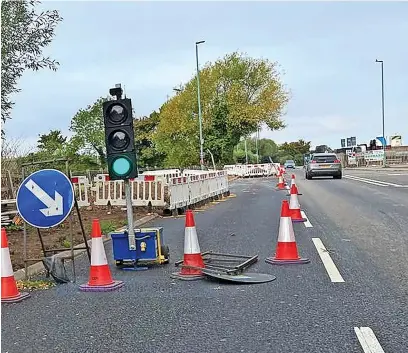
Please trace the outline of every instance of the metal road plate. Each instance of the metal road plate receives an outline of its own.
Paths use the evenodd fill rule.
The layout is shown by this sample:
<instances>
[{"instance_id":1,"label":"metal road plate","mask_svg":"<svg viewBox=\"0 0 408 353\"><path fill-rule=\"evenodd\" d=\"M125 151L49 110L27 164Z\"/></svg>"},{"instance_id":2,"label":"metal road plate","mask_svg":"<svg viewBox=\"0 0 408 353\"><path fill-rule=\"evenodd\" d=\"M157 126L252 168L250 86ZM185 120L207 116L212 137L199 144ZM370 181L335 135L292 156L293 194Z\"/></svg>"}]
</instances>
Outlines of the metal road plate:
<instances>
[{"instance_id":1,"label":"metal road plate","mask_svg":"<svg viewBox=\"0 0 408 353\"><path fill-rule=\"evenodd\" d=\"M276 277L272 275L259 273L248 273L236 275L231 275L221 272L209 271L205 269L202 269L202 272L206 275L210 277L228 281L240 283L245 283L250 284L270 282L276 279Z\"/></svg>"}]
</instances>

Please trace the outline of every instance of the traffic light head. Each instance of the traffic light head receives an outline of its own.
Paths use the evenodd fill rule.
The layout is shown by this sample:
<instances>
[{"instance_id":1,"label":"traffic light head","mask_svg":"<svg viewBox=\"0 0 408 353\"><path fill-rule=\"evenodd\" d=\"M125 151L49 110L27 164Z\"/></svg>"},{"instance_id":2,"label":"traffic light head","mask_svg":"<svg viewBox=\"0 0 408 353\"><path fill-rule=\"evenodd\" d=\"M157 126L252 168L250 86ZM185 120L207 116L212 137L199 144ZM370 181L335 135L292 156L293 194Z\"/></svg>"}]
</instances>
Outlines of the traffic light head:
<instances>
[{"instance_id":1,"label":"traffic light head","mask_svg":"<svg viewBox=\"0 0 408 353\"><path fill-rule=\"evenodd\" d=\"M110 101L104 102L103 107L103 111L105 130L105 140L106 144L108 169L111 180L123 180L137 177L137 165L134 136L131 99L119 99Z\"/></svg>"}]
</instances>

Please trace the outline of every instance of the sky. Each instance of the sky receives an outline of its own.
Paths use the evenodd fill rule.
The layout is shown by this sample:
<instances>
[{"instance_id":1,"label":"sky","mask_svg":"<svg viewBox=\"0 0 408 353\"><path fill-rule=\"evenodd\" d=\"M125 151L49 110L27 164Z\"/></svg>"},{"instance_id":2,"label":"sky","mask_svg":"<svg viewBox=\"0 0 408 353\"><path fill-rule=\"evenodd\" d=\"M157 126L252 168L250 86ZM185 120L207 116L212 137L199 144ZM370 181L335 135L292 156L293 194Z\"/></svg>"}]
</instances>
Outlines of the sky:
<instances>
[{"instance_id":1,"label":"sky","mask_svg":"<svg viewBox=\"0 0 408 353\"><path fill-rule=\"evenodd\" d=\"M27 146L35 145L38 136L52 129L60 129L68 137L70 121L77 111L94 102L98 97L107 95L110 88L117 83L124 85L127 96L131 98L137 116L147 115L161 106L168 97L175 94L173 88L195 76L195 41L206 40L199 48L200 64L211 61L237 50L256 58L263 57L279 63L283 82L292 94L283 118L288 127L280 131L262 130L261 137L270 138L279 143L301 139L312 142L312 146L324 144L339 149L341 138L357 136L357 143L365 143L382 134L381 91L381 66L375 59L384 60L385 114L385 135L401 134L404 145L408 143L408 2L221 2L191 2L44 1L41 6L46 9L57 9L64 20L58 25L54 41L43 53L61 62L58 71L25 72L18 84L22 91L14 97L15 105L11 119L4 125L7 136L24 140Z\"/></svg>"}]
</instances>

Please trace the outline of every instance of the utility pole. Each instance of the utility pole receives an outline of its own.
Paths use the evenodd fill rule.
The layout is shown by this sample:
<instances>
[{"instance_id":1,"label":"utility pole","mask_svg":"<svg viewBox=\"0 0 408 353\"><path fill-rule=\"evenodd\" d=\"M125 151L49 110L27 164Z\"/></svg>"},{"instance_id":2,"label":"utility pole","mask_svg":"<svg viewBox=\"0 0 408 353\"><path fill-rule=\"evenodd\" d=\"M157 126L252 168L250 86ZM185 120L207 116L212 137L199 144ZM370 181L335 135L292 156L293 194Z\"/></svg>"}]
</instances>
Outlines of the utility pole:
<instances>
[{"instance_id":1,"label":"utility pole","mask_svg":"<svg viewBox=\"0 0 408 353\"><path fill-rule=\"evenodd\" d=\"M256 137L256 151L257 165L259 162L259 126L257 126Z\"/></svg>"},{"instance_id":2,"label":"utility pole","mask_svg":"<svg viewBox=\"0 0 408 353\"><path fill-rule=\"evenodd\" d=\"M380 60L376 59L376 63L380 63L381 65L381 78L382 98L382 126L383 146L383 167L386 167L386 152L385 147L386 149L385 129L385 119L384 100L384 64L383 60Z\"/></svg>"},{"instance_id":3,"label":"utility pole","mask_svg":"<svg viewBox=\"0 0 408 353\"><path fill-rule=\"evenodd\" d=\"M195 43L196 45L196 59L197 79L197 91L198 105L199 125L199 131L200 137L199 135L200 141L200 160L201 170L204 170L204 160L203 143L204 143L202 131L202 114L201 109L200 92L199 71L198 49L198 45L206 42L204 41L199 41Z\"/></svg>"},{"instance_id":4,"label":"utility pole","mask_svg":"<svg viewBox=\"0 0 408 353\"><path fill-rule=\"evenodd\" d=\"M248 164L248 158L247 143L247 139L245 138L244 142L245 150L246 160L246 164Z\"/></svg>"}]
</instances>

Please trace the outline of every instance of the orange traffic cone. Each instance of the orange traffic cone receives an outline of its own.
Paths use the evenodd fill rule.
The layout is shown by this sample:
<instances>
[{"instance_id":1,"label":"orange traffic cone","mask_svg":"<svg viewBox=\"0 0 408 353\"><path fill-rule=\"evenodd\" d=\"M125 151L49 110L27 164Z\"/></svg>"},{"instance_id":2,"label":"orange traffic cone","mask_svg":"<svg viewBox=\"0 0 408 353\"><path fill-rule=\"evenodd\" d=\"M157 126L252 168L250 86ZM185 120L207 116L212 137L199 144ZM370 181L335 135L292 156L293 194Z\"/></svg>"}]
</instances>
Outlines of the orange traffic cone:
<instances>
[{"instance_id":1,"label":"orange traffic cone","mask_svg":"<svg viewBox=\"0 0 408 353\"><path fill-rule=\"evenodd\" d=\"M105 292L114 290L120 288L124 285L124 281L116 281L112 279L111 272L107 260L102 237L100 224L98 219L94 219L92 224L91 239L92 237L91 254L91 264L89 278L89 282L86 284L80 285L80 290L88 292Z\"/></svg>"},{"instance_id":2,"label":"orange traffic cone","mask_svg":"<svg viewBox=\"0 0 408 353\"><path fill-rule=\"evenodd\" d=\"M186 280L190 280L199 279L204 277L203 273L197 268L204 268L205 266L200 250L196 229L193 212L187 209L186 214L185 228L184 251L183 266L191 266L196 268L182 267L180 273L173 273L170 277Z\"/></svg>"},{"instance_id":3,"label":"orange traffic cone","mask_svg":"<svg viewBox=\"0 0 408 353\"><path fill-rule=\"evenodd\" d=\"M281 190L285 190L285 184L284 179L281 173L279 175L279 180L277 186L278 189Z\"/></svg>"},{"instance_id":4,"label":"orange traffic cone","mask_svg":"<svg viewBox=\"0 0 408 353\"><path fill-rule=\"evenodd\" d=\"M20 292L19 293L15 279L9 252L7 236L5 228L2 228L1 231L1 303L14 303L19 302L29 297L30 293Z\"/></svg>"},{"instance_id":5,"label":"orange traffic cone","mask_svg":"<svg viewBox=\"0 0 408 353\"><path fill-rule=\"evenodd\" d=\"M290 202L289 207L291 214L291 218L293 222L303 222L307 220L301 216L300 204L298 198L298 192L297 187L294 183L291 188L290 197Z\"/></svg>"},{"instance_id":6,"label":"orange traffic cone","mask_svg":"<svg viewBox=\"0 0 408 353\"><path fill-rule=\"evenodd\" d=\"M297 188L297 185L295 179L295 174L292 174L291 179L291 184L289 189L288 187L289 191L292 187L292 185L296 185ZM298 194L296 195L302 195L299 191L298 189ZM288 193L287 196L290 196L290 193Z\"/></svg>"},{"instance_id":7,"label":"orange traffic cone","mask_svg":"<svg viewBox=\"0 0 408 353\"><path fill-rule=\"evenodd\" d=\"M307 258L301 258L298 253L290 212L289 207L288 201L284 200L282 202L280 221L278 240L276 250L275 257L270 257L265 260L267 263L276 265L293 264L305 264L311 261Z\"/></svg>"}]
</instances>

